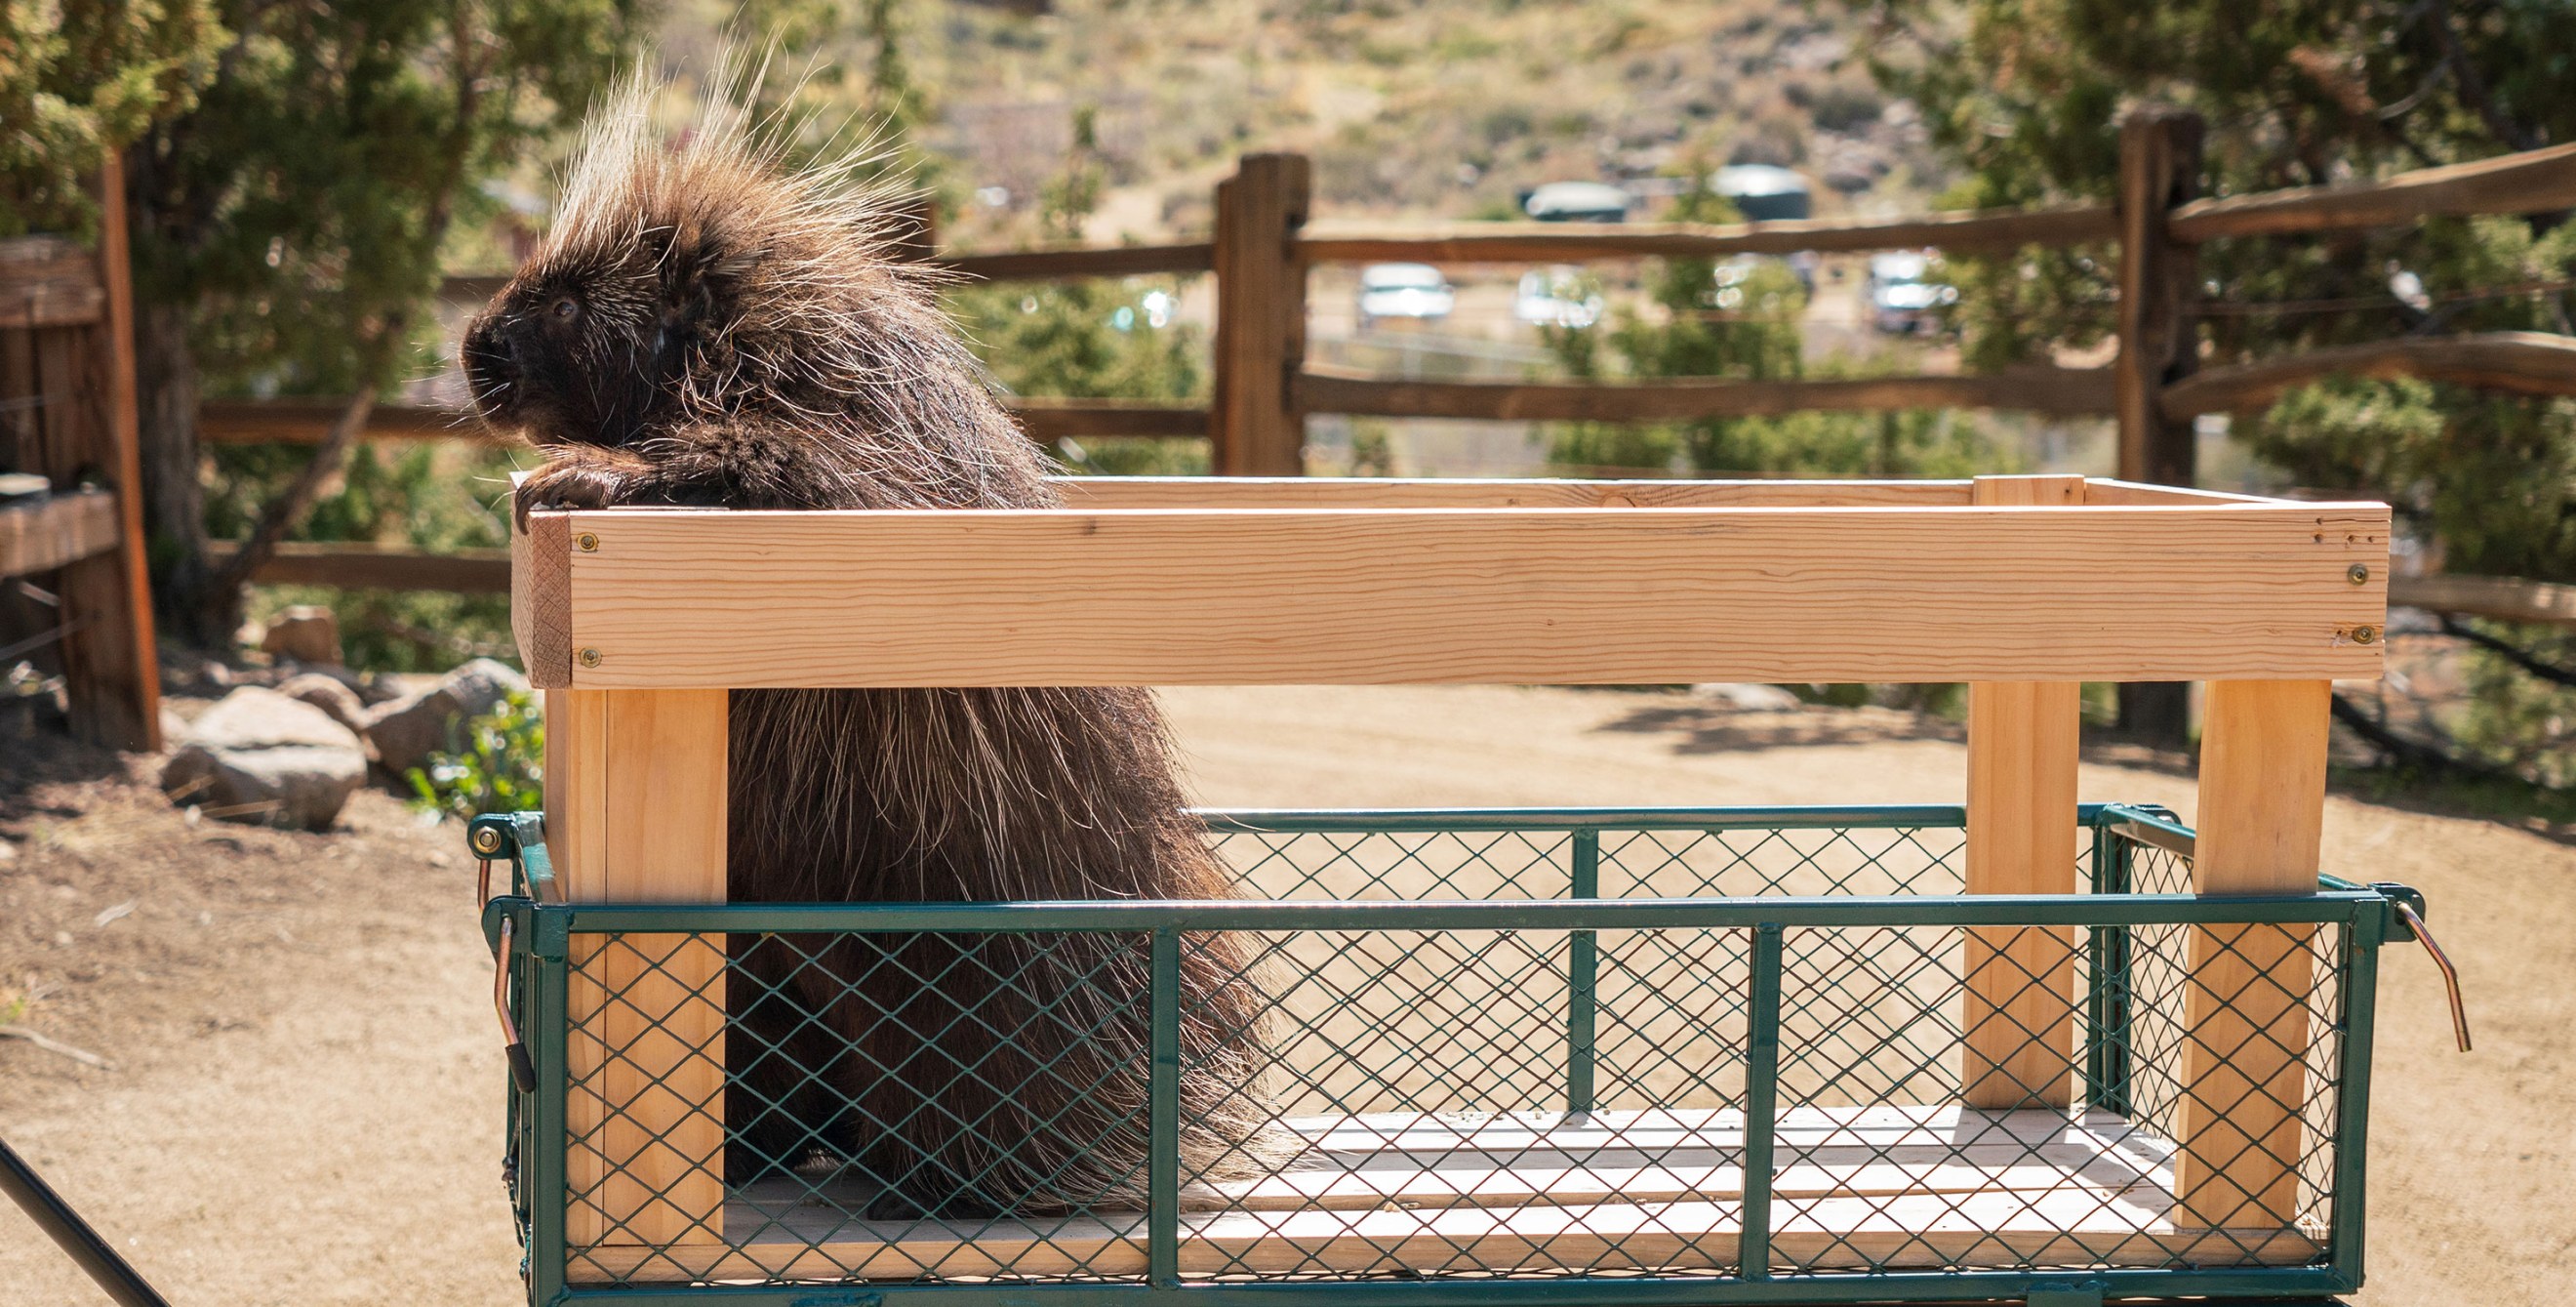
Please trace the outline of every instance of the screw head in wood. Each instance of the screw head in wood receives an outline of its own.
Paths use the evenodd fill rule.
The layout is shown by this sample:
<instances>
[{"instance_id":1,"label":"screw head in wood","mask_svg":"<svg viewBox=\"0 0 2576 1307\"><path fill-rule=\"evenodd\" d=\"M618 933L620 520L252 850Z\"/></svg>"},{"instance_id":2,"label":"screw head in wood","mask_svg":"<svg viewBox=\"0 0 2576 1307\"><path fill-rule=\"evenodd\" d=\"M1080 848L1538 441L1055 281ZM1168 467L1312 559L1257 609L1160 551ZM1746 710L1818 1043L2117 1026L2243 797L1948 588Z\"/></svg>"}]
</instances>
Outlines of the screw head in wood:
<instances>
[{"instance_id":1,"label":"screw head in wood","mask_svg":"<svg viewBox=\"0 0 2576 1307\"><path fill-rule=\"evenodd\" d=\"M579 549L585 552L594 552L598 550L599 542L597 534L585 532L576 537L576 542Z\"/></svg>"},{"instance_id":2,"label":"screw head in wood","mask_svg":"<svg viewBox=\"0 0 2576 1307\"><path fill-rule=\"evenodd\" d=\"M2355 643L2362 645L2369 645L2377 642L2380 632L2376 626L2364 625L2355 628L2352 633L2352 637Z\"/></svg>"},{"instance_id":3,"label":"screw head in wood","mask_svg":"<svg viewBox=\"0 0 2576 1307\"><path fill-rule=\"evenodd\" d=\"M603 656L597 648L582 648L577 655L577 660L584 668L598 668L603 661Z\"/></svg>"},{"instance_id":4,"label":"screw head in wood","mask_svg":"<svg viewBox=\"0 0 2576 1307\"><path fill-rule=\"evenodd\" d=\"M2347 571L2347 578L2353 585L2361 585L2368 582L2370 575L2370 570L2366 564L2356 563L2350 566Z\"/></svg>"}]
</instances>

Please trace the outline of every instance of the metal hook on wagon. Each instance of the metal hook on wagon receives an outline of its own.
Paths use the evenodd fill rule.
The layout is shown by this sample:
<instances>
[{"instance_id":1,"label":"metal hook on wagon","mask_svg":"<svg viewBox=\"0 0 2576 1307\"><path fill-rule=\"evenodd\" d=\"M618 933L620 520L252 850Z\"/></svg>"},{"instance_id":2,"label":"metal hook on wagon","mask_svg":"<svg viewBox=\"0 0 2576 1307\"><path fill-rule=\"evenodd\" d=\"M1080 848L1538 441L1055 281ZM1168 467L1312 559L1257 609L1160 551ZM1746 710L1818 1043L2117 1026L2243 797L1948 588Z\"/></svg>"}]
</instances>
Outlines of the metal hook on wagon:
<instances>
[{"instance_id":1,"label":"metal hook on wagon","mask_svg":"<svg viewBox=\"0 0 2576 1307\"><path fill-rule=\"evenodd\" d=\"M2416 940L2422 944L2442 975L2446 986L2458 1050L2464 1053L2471 1051L2472 1043L2456 968L2426 927L2423 917L2408 897L2397 897L2391 902L2395 911Z\"/></svg>"}]
</instances>

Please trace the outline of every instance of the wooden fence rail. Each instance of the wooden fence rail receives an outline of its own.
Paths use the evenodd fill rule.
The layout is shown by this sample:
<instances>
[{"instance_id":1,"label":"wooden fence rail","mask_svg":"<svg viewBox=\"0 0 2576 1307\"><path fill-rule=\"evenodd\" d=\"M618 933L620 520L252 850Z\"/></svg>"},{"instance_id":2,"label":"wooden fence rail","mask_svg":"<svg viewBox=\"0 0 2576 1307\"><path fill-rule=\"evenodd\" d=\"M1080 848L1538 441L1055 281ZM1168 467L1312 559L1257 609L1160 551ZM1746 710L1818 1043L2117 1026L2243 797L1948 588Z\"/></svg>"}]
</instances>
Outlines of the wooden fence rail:
<instances>
[{"instance_id":1,"label":"wooden fence rail","mask_svg":"<svg viewBox=\"0 0 2576 1307\"><path fill-rule=\"evenodd\" d=\"M2199 370L2194 249L2211 240L2371 229L2443 216L2576 210L2576 144L2357 183L2225 197L2199 197L2199 123L2188 115L2149 108L2123 121L2121 185L2116 202L1935 213L1888 219L1712 224L1473 223L1407 227L1308 223L1309 167L1299 155L1250 155L1217 190L1214 240L1157 245L933 255L923 261L965 280L1000 281L1211 272L1216 277L1215 398L1210 406L1022 398L1010 406L1033 438L1125 436L1210 439L1214 470L1227 475L1298 476L1305 417L1326 414L1548 421L1675 421L1807 411L1973 407L2116 419L2120 478L2186 486L2194 480L2192 418L2261 408L2296 386L2334 375L2412 376L2531 395L2576 396L2576 340L2527 332L2396 340ZM1930 248L1972 254L2080 244L2115 246L2120 266L2119 355L2103 368L2028 367L1999 373L1786 381L1486 382L1401 380L1312 364L1305 355L1306 273L1317 264L1344 262L1520 263ZM214 441L317 442L340 406L326 401L210 402L202 429ZM382 551L346 554L346 577L481 590L490 576ZM446 410L379 406L367 434L385 438L478 438ZM2150 730L2179 730L2180 694L2135 686L2124 714ZM262 579L322 579L336 555L307 547L263 570ZM488 298L501 278L450 278L445 292L460 301ZM2513 613L2559 613L2546 605L2504 603ZM2429 603L2460 588L2416 587Z\"/></svg>"}]
</instances>

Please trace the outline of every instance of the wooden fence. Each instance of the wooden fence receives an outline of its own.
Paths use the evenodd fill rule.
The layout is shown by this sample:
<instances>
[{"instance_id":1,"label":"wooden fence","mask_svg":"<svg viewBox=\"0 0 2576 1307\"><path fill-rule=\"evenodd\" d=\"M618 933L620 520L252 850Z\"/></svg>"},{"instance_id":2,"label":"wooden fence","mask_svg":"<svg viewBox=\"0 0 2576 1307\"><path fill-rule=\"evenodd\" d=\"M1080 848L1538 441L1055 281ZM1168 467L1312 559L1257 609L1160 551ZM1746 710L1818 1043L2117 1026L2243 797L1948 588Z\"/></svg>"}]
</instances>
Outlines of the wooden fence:
<instances>
[{"instance_id":1,"label":"wooden fence","mask_svg":"<svg viewBox=\"0 0 2576 1307\"><path fill-rule=\"evenodd\" d=\"M2260 408L2290 388L2335 374L2423 377L2527 394L2576 396L2576 339L2523 332L2397 340L2201 370L2198 366L2196 247L2216 239L2314 234L2400 225L2433 216L2550 212L2576 208L2576 144L2353 184L2207 199L2197 195L2201 127L2191 115L2146 109L2122 122L2120 194L2115 202L1921 215L1897 220L1697 224L1473 223L1401 227L1309 223L1310 165L1297 154L1251 154L1217 188L1212 242L936 256L932 261L964 277L992 281L1209 273L1215 277L1214 394L1210 407L1025 398L1011 404L1032 436L1207 437L1219 475L1301 475L1304 418L1316 414L1533 420L1662 421L1806 411L1973 407L2116 419L2119 478L2176 485L2194 482L2194 416ZM1516 263L1929 248L1977 253L2107 242L2119 247L2118 353L2106 367L2031 366L1995 374L1786 381L1666 380L1631 382L1424 381L1381 377L1309 363L1305 342L1307 271L1318 264L1355 262ZM319 441L339 405L306 401L207 404L202 431L216 441ZM372 576L460 590L488 583L481 559L448 575L429 563L395 569L383 551L350 552L349 563ZM378 406L368 434L385 438L473 436L447 412ZM326 575L328 552L276 561L262 579ZM487 295L498 281L478 278L451 287L460 296Z\"/></svg>"},{"instance_id":2,"label":"wooden fence","mask_svg":"<svg viewBox=\"0 0 2576 1307\"><path fill-rule=\"evenodd\" d=\"M110 747L150 751L160 747L159 678L143 548L132 323L121 175L112 157L99 182L103 239L95 250L49 235L0 241L0 469L43 478L41 491L0 499L0 670L26 657L63 676L71 728L80 738Z\"/></svg>"}]
</instances>

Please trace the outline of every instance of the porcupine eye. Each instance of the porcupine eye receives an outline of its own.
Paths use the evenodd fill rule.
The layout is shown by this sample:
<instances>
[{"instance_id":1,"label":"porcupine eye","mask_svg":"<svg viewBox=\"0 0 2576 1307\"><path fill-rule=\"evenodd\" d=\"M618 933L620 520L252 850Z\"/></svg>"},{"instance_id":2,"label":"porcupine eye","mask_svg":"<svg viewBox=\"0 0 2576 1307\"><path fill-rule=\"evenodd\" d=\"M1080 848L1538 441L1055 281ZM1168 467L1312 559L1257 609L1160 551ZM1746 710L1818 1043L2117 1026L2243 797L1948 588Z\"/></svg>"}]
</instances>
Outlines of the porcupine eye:
<instances>
[{"instance_id":1,"label":"porcupine eye","mask_svg":"<svg viewBox=\"0 0 2576 1307\"><path fill-rule=\"evenodd\" d=\"M550 307L550 312L553 318L559 321L568 322L577 316L580 306L575 298L567 295L556 298Z\"/></svg>"}]
</instances>

